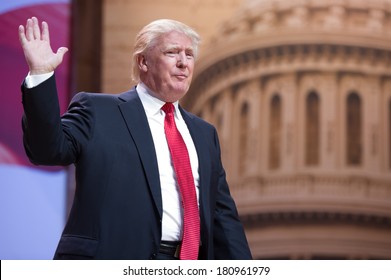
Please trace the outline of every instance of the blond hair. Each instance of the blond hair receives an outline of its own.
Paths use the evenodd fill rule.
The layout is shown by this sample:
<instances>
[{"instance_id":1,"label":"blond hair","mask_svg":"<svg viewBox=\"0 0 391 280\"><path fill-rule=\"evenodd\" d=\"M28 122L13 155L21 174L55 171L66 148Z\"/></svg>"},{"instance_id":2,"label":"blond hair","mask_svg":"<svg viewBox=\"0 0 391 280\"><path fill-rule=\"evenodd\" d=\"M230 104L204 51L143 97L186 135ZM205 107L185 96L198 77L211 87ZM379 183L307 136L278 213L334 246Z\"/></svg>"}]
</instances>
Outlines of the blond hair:
<instances>
[{"instance_id":1,"label":"blond hair","mask_svg":"<svg viewBox=\"0 0 391 280\"><path fill-rule=\"evenodd\" d=\"M140 78L140 70L137 62L139 55L145 54L148 49L152 47L156 40L158 38L162 35L175 31L186 35L191 39L193 44L194 56L197 57L198 51L198 47L200 40L198 33L190 27L185 24L175 20L167 19L160 19L152 22L147 25L140 31L136 37L132 59L132 78L135 83L139 82Z\"/></svg>"}]
</instances>

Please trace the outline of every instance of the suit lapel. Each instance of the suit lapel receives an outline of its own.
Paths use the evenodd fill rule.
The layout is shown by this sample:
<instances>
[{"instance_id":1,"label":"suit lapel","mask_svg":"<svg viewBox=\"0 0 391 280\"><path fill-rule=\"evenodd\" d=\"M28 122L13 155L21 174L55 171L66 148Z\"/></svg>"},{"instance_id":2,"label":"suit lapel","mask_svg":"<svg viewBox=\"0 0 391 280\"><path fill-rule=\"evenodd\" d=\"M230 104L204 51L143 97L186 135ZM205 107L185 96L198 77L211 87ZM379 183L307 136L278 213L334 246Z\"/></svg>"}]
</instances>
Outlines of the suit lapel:
<instances>
[{"instance_id":1,"label":"suit lapel","mask_svg":"<svg viewBox=\"0 0 391 280\"><path fill-rule=\"evenodd\" d=\"M155 149L147 118L141 102L135 89L131 91L121 94L119 98L125 102L120 104L119 108L133 140L134 140L140 156L154 201L159 213L161 219L162 215L162 202L161 191L158 167Z\"/></svg>"}]
</instances>

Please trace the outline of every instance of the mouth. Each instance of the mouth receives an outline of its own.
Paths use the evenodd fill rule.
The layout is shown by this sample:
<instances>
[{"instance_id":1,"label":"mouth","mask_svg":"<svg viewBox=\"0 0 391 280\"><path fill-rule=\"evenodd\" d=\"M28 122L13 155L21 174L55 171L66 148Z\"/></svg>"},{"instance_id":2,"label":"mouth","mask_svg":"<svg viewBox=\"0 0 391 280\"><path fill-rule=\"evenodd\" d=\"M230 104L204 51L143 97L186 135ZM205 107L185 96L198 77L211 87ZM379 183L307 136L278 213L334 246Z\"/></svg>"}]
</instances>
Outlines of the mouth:
<instances>
[{"instance_id":1,"label":"mouth","mask_svg":"<svg viewBox=\"0 0 391 280\"><path fill-rule=\"evenodd\" d=\"M178 74L173 76L175 77L179 80L183 80L187 79L188 76L184 74Z\"/></svg>"}]
</instances>

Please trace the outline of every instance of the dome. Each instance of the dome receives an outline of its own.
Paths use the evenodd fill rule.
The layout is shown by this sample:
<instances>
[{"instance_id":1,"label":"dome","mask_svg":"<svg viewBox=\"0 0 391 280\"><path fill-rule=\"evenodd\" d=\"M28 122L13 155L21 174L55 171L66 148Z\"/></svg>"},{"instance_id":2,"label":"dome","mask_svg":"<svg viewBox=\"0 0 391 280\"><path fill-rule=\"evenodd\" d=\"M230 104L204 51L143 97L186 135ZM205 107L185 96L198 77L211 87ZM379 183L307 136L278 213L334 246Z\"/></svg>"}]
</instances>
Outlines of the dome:
<instances>
[{"instance_id":1,"label":"dome","mask_svg":"<svg viewBox=\"0 0 391 280\"><path fill-rule=\"evenodd\" d=\"M206 43L197 63L192 85L181 105L198 114L216 126L222 146L222 157L232 193L236 200L254 256L258 258L362 258L391 259L391 132L391 1L385 0L368 1L356 0L283 0L263 1L247 0L239 11L221 26L212 40Z\"/></svg>"}]
</instances>

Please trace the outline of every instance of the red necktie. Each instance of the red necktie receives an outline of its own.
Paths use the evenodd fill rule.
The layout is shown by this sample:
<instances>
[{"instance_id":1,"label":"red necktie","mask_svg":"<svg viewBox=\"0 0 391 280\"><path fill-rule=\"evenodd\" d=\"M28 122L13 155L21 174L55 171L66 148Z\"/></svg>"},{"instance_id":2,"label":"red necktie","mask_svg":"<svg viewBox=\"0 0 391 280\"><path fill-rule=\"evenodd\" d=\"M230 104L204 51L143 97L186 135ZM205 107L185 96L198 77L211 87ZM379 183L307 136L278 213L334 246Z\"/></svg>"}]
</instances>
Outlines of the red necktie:
<instances>
[{"instance_id":1,"label":"red necktie","mask_svg":"<svg viewBox=\"0 0 391 280\"><path fill-rule=\"evenodd\" d=\"M185 143L181 135L176 126L174 118L174 107L172 103L166 103L161 109L166 113L164 127L173 165L180 191L182 200L183 214L183 231L182 244L180 254L180 259L190 260L194 260L198 259L199 244L200 236L200 223L196 193L196 191L188 151Z\"/></svg>"}]
</instances>

